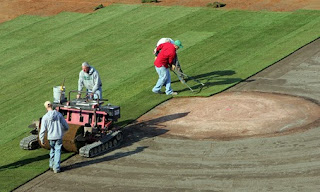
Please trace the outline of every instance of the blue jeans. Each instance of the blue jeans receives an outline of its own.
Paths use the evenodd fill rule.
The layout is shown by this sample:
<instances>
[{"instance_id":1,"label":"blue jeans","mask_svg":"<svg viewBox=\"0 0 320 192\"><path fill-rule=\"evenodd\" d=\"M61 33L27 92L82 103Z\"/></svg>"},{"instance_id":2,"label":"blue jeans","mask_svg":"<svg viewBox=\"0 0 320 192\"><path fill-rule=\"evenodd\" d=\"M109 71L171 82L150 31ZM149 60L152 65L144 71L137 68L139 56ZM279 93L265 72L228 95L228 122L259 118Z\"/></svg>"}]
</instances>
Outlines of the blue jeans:
<instances>
[{"instance_id":1,"label":"blue jeans","mask_svg":"<svg viewBox=\"0 0 320 192\"><path fill-rule=\"evenodd\" d=\"M155 67L155 68L159 76L159 78L156 84L152 90L152 91L156 93L160 91L163 85L166 89L165 93L168 95L172 94L173 91L171 87L171 78L170 74L169 69L162 66L163 67L159 67L161 68Z\"/></svg>"},{"instance_id":2,"label":"blue jeans","mask_svg":"<svg viewBox=\"0 0 320 192\"><path fill-rule=\"evenodd\" d=\"M62 143L62 139L58 139L60 140L49 140L50 148L50 152L49 167L52 168L54 169L52 170L60 170L60 165L61 153Z\"/></svg>"},{"instance_id":3,"label":"blue jeans","mask_svg":"<svg viewBox=\"0 0 320 192\"><path fill-rule=\"evenodd\" d=\"M97 99L99 96L99 100L102 99L102 89L100 86L95 92L93 96L93 99ZM89 93L89 96L91 92L92 94L92 90L88 89L87 88L87 92ZM91 97L90 99L92 99Z\"/></svg>"}]
</instances>

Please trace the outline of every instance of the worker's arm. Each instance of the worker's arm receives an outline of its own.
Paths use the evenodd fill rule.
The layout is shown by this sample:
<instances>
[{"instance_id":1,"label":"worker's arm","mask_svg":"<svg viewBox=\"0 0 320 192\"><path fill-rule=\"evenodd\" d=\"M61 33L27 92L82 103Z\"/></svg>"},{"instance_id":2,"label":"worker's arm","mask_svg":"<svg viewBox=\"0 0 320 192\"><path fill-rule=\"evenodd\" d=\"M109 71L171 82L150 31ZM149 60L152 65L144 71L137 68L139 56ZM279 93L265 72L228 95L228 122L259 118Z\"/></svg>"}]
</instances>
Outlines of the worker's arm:
<instances>
[{"instance_id":1,"label":"worker's arm","mask_svg":"<svg viewBox=\"0 0 320 192\"><path fill-rule=\"evenodd\" d=\"M40 141L43 146L44 144L44 137L46 130L47 125L45 119L46 118L42 118L41 122L41 126L39 136Z\"/></svg>"},{"instance_id":2,"label":"worker's arm","mask_svg":"<svg viewBox=\"0 0 320 192\"><path fill-rule=\"evenodd\" d=\"M95 83L92 90L92 93L94 93L98 90L101 85L102 85L101 80L99 76L99 74L96 70L93 75L93 82Z\"/></svg>"},{"instance_id":3,"label":"worker's arm","mask_svg":"<svg viewBox=\"0 0 320 192\"><path fill-rule=\"evenodd\" d=\"M175 65L175 60L176 62L175 57L176 59L176 53L174 52L170 53L169 56L168 61L170 65Z\"/></svg>"},{"instance_id":4,"label":"worker's arm","mask_svg":"<svg viewBox=\"0 0 320 192\"><path fill-rule=\"evenodd\" d=\"M79 74L78 87L78 91L79 91L77 95L77 98L80 98L81 97L81 93L80 93L82 90L84 84L83 81L82 70Z\"/></svg>"},{"instance_id":5,"label":"worker's arm","mask_svg":"<svg viewBox=\"0 0 320 192\"><path fill-rule=\"evenodd\" d=\"M156 57L157 55L161 50L163 48L163 44L160 44L156 49L155 53Z\"/></svg>"},{"instance_id":6,"label":"worker's arm","mask_svg":"<svg viewBox=\"0 0 320 192\"><path fill-rule=\"evenodd\" d=\"M60 112L60 121L65 131L68 131L69 127L69 126L62 114Z\"/></svg>"}]
</instances>

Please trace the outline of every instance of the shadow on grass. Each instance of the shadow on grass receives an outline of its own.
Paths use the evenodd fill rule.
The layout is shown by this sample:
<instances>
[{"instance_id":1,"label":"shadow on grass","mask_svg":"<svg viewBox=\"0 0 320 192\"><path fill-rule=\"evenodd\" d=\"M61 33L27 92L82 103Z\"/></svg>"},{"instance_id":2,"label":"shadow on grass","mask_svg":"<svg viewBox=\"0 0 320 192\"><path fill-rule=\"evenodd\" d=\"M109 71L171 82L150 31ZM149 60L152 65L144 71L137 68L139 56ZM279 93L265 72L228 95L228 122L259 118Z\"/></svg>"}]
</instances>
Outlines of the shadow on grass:
<instances>
[{"instance_id":1,"label":"shadow on grass","mask_svg":"<svg viewBox=\"0 0 320 192\"><path fill-rule=\"evenodd\" d=\"M119 149L133 145L133 144L142 140L158 136L166 133L170 130L163 128L159 128L161 123L181 118L187 116L189 112L187 113L180 113L169 115L163 116L158 118L140 122L136 122L136 121L129 125L123 128L124 139L121 145L113 150L119 150ZM135 150L123 152L119 152L109 156L104 156L108 153L106 153L99 156L102 158L96 157L87 161L78 162L74 164L63 167L62 168L63 171L67 171L73 169L79 168L107 161L111 161L128 156L142 152L150 146L142 146L135 149Z\"/></svg>"},{"instance_id":2,"label":"shadow on grass","mask_svg":"<svg viewBox=\"0 0 320 192\"><path fill-rule=\"evenodd\" d=\"M236 74L235 71L231 70L225 70L223 71L215 71L211 72L198 75L192 76L188 74L187 75L191 78L186 78L190 80L192 79L192 78L205 81L209 81L213 79L214 78L225 76L230 76ZM179 80L175 80L177 81L173 81L172 83L179 82Z\"/></svg>"},{"instance_id":3,"label":"shadow on grass","mask_svg":"<svg viewBox=\"0 0 320 192\"><path fill-rule=\"evenodd\" d=\"M46 155L43 155L31 158L25 159L9 164L1 166L0 167L0 171L2 171L6 169L13 169L24 166L28 164L43 160L48 159L49 155L48 154L44 154Z\"/></svg>"},{"instance_id":4,"label":"shadow on grass","mask_svg":"<svg viewBox=\"0 0 320 192\"><path fill-rule=\"evenodd\" d=\"M230 76L236 74L235 71L231 70L226 70L222 71L215 71L198 75L194 76L188 76L190 77L186 78L186 82L189 86L191 86L187 83L192 81L193 82L197 84L190 87L194 90L198 90L195 92L199 92L203 89L205 89L213 86L220 85L233 84L239 82L240 82L244 79L238 78L229 78L225 76ZM189 91L189 88L183 88L185 89L177 90L178 92ZM198 82L196 81L201 81L199 82L204 83L204 86L202 85ZM171 83L180 82L178 81L174 81Z\"/></svg>"}]
</instances>

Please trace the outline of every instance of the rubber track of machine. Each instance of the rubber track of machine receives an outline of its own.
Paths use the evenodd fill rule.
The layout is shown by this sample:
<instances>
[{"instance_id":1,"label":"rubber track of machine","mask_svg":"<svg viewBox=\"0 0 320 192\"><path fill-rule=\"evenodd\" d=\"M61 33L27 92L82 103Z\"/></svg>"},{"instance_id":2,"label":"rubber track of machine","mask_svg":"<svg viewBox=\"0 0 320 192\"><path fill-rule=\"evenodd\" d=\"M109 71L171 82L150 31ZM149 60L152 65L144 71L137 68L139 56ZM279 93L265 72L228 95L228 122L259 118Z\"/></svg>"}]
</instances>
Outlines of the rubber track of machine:
<instances>
[{"instance_id":1,"label":"rubber track of machine","mask_svg":"<svg viewBox=\"0 0 320 192\"><path fill-rule=\"evenodd\" d=\"M30 135L30 136L23 138L20 142L20 147L23 149L27 150L31 150L39 148L38 137L38 135Z\"/></svg>"},{"instance_id":2,"label":"rubber track of machine","mask_svg":"<svg viewBox=\"0 0 320 192\"><path fill-rule=\"evenodd\" d=\"M88 145L84 146L79 149L79 155L85 157L90 158L106 152L118 146L121 142L123 138L122 133L121 131L116 131L112 133L101 139L101 140Z\"/></svg>"}]
</instances>

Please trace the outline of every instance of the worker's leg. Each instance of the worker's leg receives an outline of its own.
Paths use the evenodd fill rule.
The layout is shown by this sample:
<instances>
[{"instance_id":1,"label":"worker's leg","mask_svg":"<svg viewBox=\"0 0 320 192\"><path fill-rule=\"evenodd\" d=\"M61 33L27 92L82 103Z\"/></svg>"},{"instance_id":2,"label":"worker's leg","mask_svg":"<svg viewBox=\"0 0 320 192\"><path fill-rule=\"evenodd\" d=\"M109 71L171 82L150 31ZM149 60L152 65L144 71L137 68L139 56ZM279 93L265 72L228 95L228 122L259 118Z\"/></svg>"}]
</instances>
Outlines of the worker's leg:
<instances>
[{"instance_id":1,"label":"worker's leg","mask_svg":"<svg viewBox=\"0 0 320 192\"><path fill-rule=\"evenodd\" d=\"M54 170L56 170L60 171L60 166L61 156L62 140L62 139L58 140L57 140L55 144L55 156L54 160L55 164Z\"/></svg>"},{"instance_id":2,"label":"worker's leg","mask_svg":"<svg viewBox=\"0 0 320 192\"><path fill-rule=\"evenodd\" d=\"M55 140L49 141L51 149L50 152L50 159L53 159L52 166L53 170L60 171L60 165L61 153L62 143L62 139L58 139L60 140Z\"/></svg>"},{"instance_id":3,"label":"worker's leg","mask_svg":"<svg viewBox=\"0 0 320 192\"><path fill-rule=\"evenodd\" d=\"M53 168L54 164L54 160L55 148L55 142L50 140L49 139L50 149L50 153L49 164L49 168Z\"/></svg>"},{"instance_id":4,"label":"worker's leg","mask_svg":"<svg viewBox=\"0 0 320 192\"><path fill-rule=\"evenodd\" d=\"M168 75L169 70L167 68L163 67L157 68L159 67L155 67L155 68L157 72L159 77L157 82L153 89L151 90L155 93L159 93L161 90L162 86L166 85L167 81Z\"/></svg>"},{"instance_id":5,"label":"worker's leg","mask_svg":"<svg viewBox=\"0 0 320 192\"><path fill-rule=\"evenodd\" d=\"M94 98L95 100L98 99L99 96L99 99L102 99L102 88L100 87L99 89L95 91Z\"/></svg>"},{"instance_id":6,"label":"worker's leg","mask_svg":"<svg viewBox=\"0 0 320 192\"><path fill-rule=\"evenodd\" d=\"M98 90L96 90L93 96L93 98L90 96L90 93L92 93L92 90L88 89L87 91L89 96L91 97L88 98L92 99L97 100L99 96L99 99L102 99L102 88L100 88L102 87L98 88Z\"/></svg>"},{"instance_id":7,"label":"worker's leg","mask_svg":"<svg viewBox=\"0 0 320 192\"><path fill-rule=\"evenodd\" d=\"M166 77L164 86L166 87L166 92L165 90L166 94L167 95L171 95L173 91L171 87L171 76L169 70L170 69L166 69Z\"/></svg>"}]
</instances>

